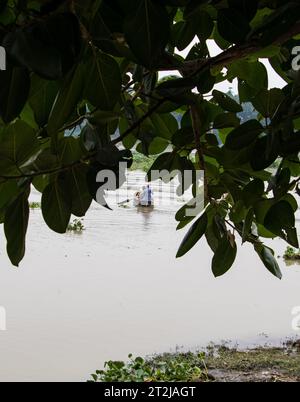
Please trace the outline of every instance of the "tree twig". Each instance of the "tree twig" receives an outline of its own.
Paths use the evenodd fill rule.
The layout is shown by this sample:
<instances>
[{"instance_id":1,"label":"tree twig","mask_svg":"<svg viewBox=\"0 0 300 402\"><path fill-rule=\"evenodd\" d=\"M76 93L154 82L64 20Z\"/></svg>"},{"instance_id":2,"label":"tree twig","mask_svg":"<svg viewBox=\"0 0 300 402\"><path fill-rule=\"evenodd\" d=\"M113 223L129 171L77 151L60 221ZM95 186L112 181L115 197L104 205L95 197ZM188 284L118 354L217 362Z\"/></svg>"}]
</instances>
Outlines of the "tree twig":
<instances>
[{"instance_id":1,"label":"tree twig","mask_svg":"<svg viewBox=\"0 0 300 402\"><path fill-rule=\"evenodd\" d=\"M203 171L204 173L204 200L205 204L209 202L208 185L205 167L205 162L203 150L201 144L201 122L199 114L197 109L197 105L192 105L190 109L191 111L191 115L193 127L195 142L196 149L199 160L199 169Z\"/></svg>"},{"instance_id":2,"label":"tree twig","mask_svg":"<svg viewBox=\"0 0 300 402\"><path fill-rule=\"evenodd\" d=\"M54 174L62 172L84 164L84 161L78 161L68 165L67 165L53 169L46 170L37 172L27 173L29 174L24 173L19 175L0 175L0 179L8 181L9 180L18 180L26 178L31 178L38 177L44 175Z\"/></svg>"},{"instance_id":3,"label":"tree twig","mask_svg":"<svg viewBox=\"0 0 300 402\"><path fill-rule=\"evenodd\" d=\"M141 126L141 124L155 112L166 100L165 98L162 98L158 103L151 108L150 107L149 111L138 120L128 129L121 135L113 141L111 142L115 145L122 141L130 134L134 131Z\"/></svg>"}]
</instances>

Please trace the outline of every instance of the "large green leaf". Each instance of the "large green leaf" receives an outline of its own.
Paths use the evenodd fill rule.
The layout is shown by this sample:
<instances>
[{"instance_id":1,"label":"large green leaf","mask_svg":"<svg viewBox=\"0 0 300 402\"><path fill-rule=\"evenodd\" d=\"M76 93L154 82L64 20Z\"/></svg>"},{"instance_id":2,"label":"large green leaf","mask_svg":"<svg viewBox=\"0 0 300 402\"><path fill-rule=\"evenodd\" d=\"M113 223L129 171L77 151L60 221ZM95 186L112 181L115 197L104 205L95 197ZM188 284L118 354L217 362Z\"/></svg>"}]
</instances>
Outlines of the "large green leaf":
<instances>
[{"instance_id":1,"label":"large green leaf","mask_svg":"<svg viewBox=\"0 0 300 402\"><path fill-rule=\"evenodd\" d=\"M290 203L286 201L280 201L271 207L267 213L265 217L264 224L267 229L271 232L281 237L288 242L295 248L299 248L299 245L297 235L295 235L295 216L294 211Z\"/></svg>"},{"instance_id":2,"label":"large green leaf","mask_svg":"<svg viewBox=\"0 0 300 402\"><path fill-rule=\"evenodd\" d=\"M275 233L279 231L283 228L294 227L295 225L295 217L293 209L291 205L286 201L280 201L271 207L265 219L265 223L268 228Z\"/></svg>"},{"instance_id":3,"label":"large green leaf","mask_svg":"<svg viewBox=\"0 0 300 402\"><path fill-rule=\"evenodd\" d=\"M11 180L9 181L4 181L4 182L0 184L0 210L1 210L7 206L12 200L14 200L20 192L21 191L17 183L17 180Z\"/></svg>"},{"instance_id":4,"label":"large green leaf","mask_svg":"<svg viewBox=\"0 0 300 402\"><path fill-rule=\"evenodd\" d=\"M209 38L213 30L214 26L213 20L210 15L206 12L199 9L198 11L187 17L186 21L180 21L173 26L172 32L172 36L174 44L177 48L181 51L188 47L196 35L203 41Z\"/></svg>"},{"instance_id":5,"label":"large green leaf","mask_svg":"<svg viewBox=\"0 0 300 402\"><path fill-rule=\"evenodd\" d=\"M242 106L240 105L233 99L229 96L228 95L214 89L213 94L214 99L224 110L235 113L242 112L243 110Z\"/></svg>"},{"instance_id":6,"label":"large green leaf","mask_svg":"<svg viewBox=\"0 0 300 402\"><path fill-rule=\"evenodd\" d=\"M234 8L229 9L221 9L218 14L218 30L222 37L228 41L232 43L239 43L243 42L247 35L250 31L250 27L249 23L245 17L239 11Z\"/></svg>"},{"instance_id":7,"label":"large green leaf","mask_svg":"<svg viewBox=\"0 0 300 402\"><path fill-rule=\"evenodd\" d=\"M80 30L78 20L73 13L61 13L50 16L46 19L27 24L14 32L10 33L5 37L4 42L11 57L18 61L19 64L36 73L46 79L58 79L63 77L70 69L74 64L80 50L81 42Z\"/></svg>"},{"instance_id":8,"label":"large green leaf","mask_svg":"<svg viewBox=\"0 0 300 402\"><path fill-rule=\"evenodd\" d=\"M47 123L51 110L59 89L58 83L52 81L48 81L40 78L36 75L33 75L31 79L31 88L29 98L29 103L34 113L35 119L39 126L42 127Z\"/></svg>"},{"instance_id":9,"label":"large green leaf","mask_svg":"<svg viewBox=\"0 0 300 402\"><path fill-rule=\"evenodd\" d=\"M84 67L85 85L83 94L85 99L87 99L94 107L104 111L111 111L114 107L119 99L121 90L121 73L117 62L111 57L95 49L95 53L85 62Z\"/></svg>"},{"instance_id":10,"label":"large green leaf","mask_svg":"<svg viewBox=\"0 0 300 402\"><path fill-rule=\"evenodd\" d=\"M29 93L30 83L29 74L27 70L23 68L19 67L10 67L5 71L0 71L0 116L7 124L19 116L27 100Z\"/></svg>"},{"instance_id":11,"label":"large green leaf","mask_svg":"<svg viewBox=\"0 0 300 402\"><path fill-rule=\"evenodd\" d=\"M158 177L156 173L159 171L166 171L171 172L174 159L174 155L170 152L166 152L158 156L154 163L152 165L147 174L148 180L153 180L153 181L158 179L161 177Z\"/></svg>"},{"instance_id":12,"label":"large green leaf","mask_svg":"<svg viewBox=\"0 0 300 402\"><path fill-rule=\"evenodd\" d=\"M200 94L208 94L213 88L216 83L216 76L214 76L209 68L207 68L203 70L195 77L195 83Z\"/></svg>"},{"instance_id":13,"label":"large green leaf","mask_svg":"<svg viewBox=\"0 0 300 402\"><path fill-rule=\"evenodd\" d=\"M152 67L159 62L159 58L163 53L169 37L170 23L168 15L165 8L158 3L151 0L133 0L130 2L135 4L135 9L132 13L128 15L124 22L124 28L127 41L133 53L139 60L143 64L147 67Z\"/></svg>"},{"instance_id":14,"label":"large green leaf","mask_svg":"<svg viewBox=\"0 0 300 402\"><path fill-rule=\"evenodd\" d=\"M166 139L158 137L155 137L148 146L148 150L147 150L149 155L158 155L165 151L170 144ZM143 153L142 145L140 143L137 147L137 151L141 153Z\"/></svg>"},{"instance_id":15,"label":"large green leaf","mask_svg":"<svg viewBox=\"0 0 300 402\"><path fill-rule=\"evenodd\" d=\"M184 238L181 244L177 253L177 258L179 258L183 256L192 249L205 233L207 227L208 221L207 213L205 212L191 227Z\"/></svg>"},{"instance_id":16,"label":"large green leaf","mask_svg":"<svg viewBox=\"0 0 300 402\"><path fill-rule=\"evenodd\" d=\"M255 33L262 33L261 42L263 46L267 46L274 43L274 39L279 37L287 32L288 32L289 28L298 22L300 11L299 2L289 1L291 2L280 2L278 7L276 11L268 16L263 22L265 23L260 26Z\"/></svg>"},{"instance_id":17,"label":"large green leaf","mask_svg":"<svg viewBox=\"0 0 300 402\"><path fill-rule=\"evenodd\" d=\"M62 129L63 127L73 115L76 109L76 107L82 98L84 83L84 73L85 71L82 64L79 64L75 70L69 73L62 86L59 92L50 115L48 123L48 132L50 136L56 135L58 131Z\"/></svg>"},{"instance_id":18,"label":"large green leaf","mask_svg":"<svg viewBox=\"0 0 300 402\"><path fill-rule=\"evenodd\" d=\"M67 174L66 178L71 192L72 204L71 208L72 214L78 217L83 217L86 213L90 206L92 201L92 197L89 191L89 188L87 183L87 179L88 167L84 165L80 165L72 168Z\"/></svg>"},{"instance_id":19,"label":"large green leaf","mask_svg":"<svg viewBox=\"0 0 300 402\"><path fill-rule=\"evenodd\" d=\"M200 11L196 13L192 16L192 20L197 27L196 29L196 33L198 37L201 41L204 41L211 37L214 27L214 23L212 18L210 14L207 12L203 10L198 10Z\"/></svg>"},{"instance_id":20,"label":"large green leaf","mask_svg":"<svg viewBox=\"0 0 300 402\"><path fill-rule=\"evenodd\" d=\"M2 174L20 174L20 169L31 162L32 163L39 153L39 143L36 137L36 134L34 130L21 120L17 120L15 123L8 126L0 133L0 170Z\"/></svg>"},{"instance_id":21,"label":"large green leaf","mask_svg":"<svg viewBox=\"0 0 300 402\"><path fill-rule=\"evenodd\" d=\"M11 261L14 266L18 266L25 254L25 239L27 231L28 226L29 214L29 201L28 203L29 191L27 190L22 192L18 197L8 208L5 215L4 229L7 241L7 252L9 257Z\"/></svg>"},{"instance_id":22,"label":"large green leaf","mask_svg":"<svg viewBox=\"0 0 300 402\"><path fill-rule=\"evenodd\" d=\"M265 191L265 186L263 181L259 179L254 179L248 184L244 187L242 194L242 198L246 206L249 207L262 199L262 197Z\"/></svg>"},{"instance_id":23,"label":"large green leaf","mask_svg":"<svg viewBox=\"0 0 300 402\"><path fill-rule=\"evenodd\" d=\"M248 237L251 233L254 217L254 210L251 208L248 212L243 225L242 235L242 239L243 243L247 241Z\"/></svg>"},{"instance_id":24,"label":"large green leaf","mask_svg":"<svg viewBox=\"0 0 300 402\"><path fill-rule=\"evenodd\" d=\"M213 258L212 265L212 270L215 277L223 276L232 266L236 258L237 252L237 247L235 243L231 244L227 237L224 236L217 248Z\"/></svg>"},{"instance_id":25,"label":"large green leaf","mask_svg":"<svg viewBox=\"0 0 300 402\"><path fill-rule=\"evenodd\" d=\"M238 150L246 147L252 144L256 139L264 130L263 126L259 122L255 120L250 120L240 126L232 131L227 137L226 142L226 147L233 150Z\"/></svg>"},{"instance_id":26,"label":"large green leaf","mask_svg":"<svg viewBox=\"0 0 300 402\"><path fill-rule=\"evenodd\" d=\"M231 8L235 8L238 11L249 21L251 21L255 16L257 12L258 8L258 0L228 0L228 3Z\"/></svg>"},{"instance_id":27,"label":"large green leaf","mask_svg":"<svg viewBox=\"0 0 300 402\"><path fill-rule=\"evenodd\" d=\"M251 88L256 90L256 93L263 89L268 89L268 75L267 70L264 64L258 61L238 60L228 66L228 78L231 80L237 77L242 81L246 82Z\"/></svg>"},{"instance_id":28,"label":"large green leaf","mask_svg":"<svg viewBox=\"0 0 300 402\"><path fill-rule=\"evenodd\" d=\"M173 25L172 32L172 38L174 45L175 46L176 46L179 51L182 51L191 43L195 36L195 32L196 32L195 28L192 23L181 21Z\"/></svg>"},{"instance_id":29,"label":"large green leaf","mask_svg":"<svg viewBox=\"0 0 300 402\"><path fill-rule=\"evenodd\" d=\"M234 128L240 125L240 120L236 115L235 113L221 113L215 118L213 128L219 130L221 130L225 128Z\"/></svg>"},{"instance_id":30,"label":"large green leaf","mask_svg":"<svg viewBox=\"0 0 300 402\"><path fill-rule=\"evenodd\" d=\"M261 171L271 166L275 162L278 157L281 150L278 135L269 134L257 139L253 151L251 159L251 166L254 171Z\"/></svg>"},{"instance_id":31,"label":"large green leaf","mask_svg":"<svg viewBox=\"0 0 300 402\"><path fill-rule=\"evenodd\" d=\"M67 137L64 136L58 140L58 156L60 163L64 166L73 164L73 163L81 160L85 153L83 149L82 148L82 142L80 138L71 136L67 136Z\"/></svg>"},{"instance_id":32,"label":"large green leaf","mask_svg":"<svg viewBox=\"0 0 300 402\"><path fill-rule=\"evenodd\" d=\"M284 96L283 91L277 88L274 88L270 90L263 89L252 101L254 108L266 118L272 118L280 104L284 99Z\"/></svg>"},{"instance_id":33,"label":"large green leaf","mask_svg":"<svg viewBox=\"0 0 300 402\"><path fill-rule=\"evenodd\" d=\"M173 115L171 114L158 114L154 113L151 117L151 122L155 128L156 134L159 137L165 138L167 140L171 140L174 134L178 129L178 125L177 121Z\"/></svg>"},{"instance_id":34,"label":"large green leaf","mask_svg":"<svg viewBox=\"0 0 300 402\"><path fill-rule=\"evenodd\" d=\"M213 253L217 253L216 252L219 246L220 241L222 240L221 233L215 220L216 219L213 219L211 224L209 225L208 226L205 234L207 242Z\"/></svg>"},{"instance_id":35,"label":"large green leaf","mask_svg":"<svg viewBox=\"0 0 300 402\"><path fill-rule=\"evenodd\" d=\"M255 246L255 250L258 254L265 266L273 275L279 279L283 278L282 277L282 274L278 264L274 256L274 252L270 248L265 246L262 244L258 244Z\"/></svg>"},{"instance_id":36,"label":"large green leaf","mask_svg":"<svg viewBox=\"0 0 300 402\"><path fill-rule=\"evenodd\" d=\"M44 191L42 197L42 211L44 219L47 224L49 228L58 233L62 234L66 232L71 216L72 205L72 201L71 194L69 190L68 184L64 177L60 176L48 185Z\"/></svg>"}]
</instances>

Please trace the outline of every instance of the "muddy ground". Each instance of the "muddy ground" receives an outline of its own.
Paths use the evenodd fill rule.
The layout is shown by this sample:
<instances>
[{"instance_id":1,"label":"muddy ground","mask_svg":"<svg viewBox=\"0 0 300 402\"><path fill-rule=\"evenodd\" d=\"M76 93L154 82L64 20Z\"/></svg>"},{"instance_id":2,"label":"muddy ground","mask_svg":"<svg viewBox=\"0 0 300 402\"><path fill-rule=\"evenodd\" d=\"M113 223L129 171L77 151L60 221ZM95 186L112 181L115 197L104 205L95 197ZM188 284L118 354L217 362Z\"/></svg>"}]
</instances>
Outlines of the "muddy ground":
<instances>
[{"instance_id":1,"label":"muddy ground","mask_svg":"<svg viewBox=\"0 0 300 402\"><path fill-rule=\"evenodd\" d=\"M159 356L155 358L156 362L160 360L168 360L176 359L184 362L188 362L192 365L202 366L203 374L197 381L224 382L300 382L300 340L298 341L292 341L288 342L279 348L267 347L259 347L247 350L239 350L236 348L229 348L225 346L210 346L205 351L205 357L201 363L198 354L186 353L188 354L167 355Z\"/></svg>"},{"instance_id":2,"label":"muddy ground","mask_svg":"<svg viewBox=\"0 0 300 402\"><path fill-rule=\"evenodd\" d=\"M300 382L300 341L298 342L291 342L285 345L281 348L258 348L244 351L240 351L223 347L216 348L212 353L208 353L206 360L207 368L210 378L215 381L224 382Z\"/></svg>"}]
</instances>

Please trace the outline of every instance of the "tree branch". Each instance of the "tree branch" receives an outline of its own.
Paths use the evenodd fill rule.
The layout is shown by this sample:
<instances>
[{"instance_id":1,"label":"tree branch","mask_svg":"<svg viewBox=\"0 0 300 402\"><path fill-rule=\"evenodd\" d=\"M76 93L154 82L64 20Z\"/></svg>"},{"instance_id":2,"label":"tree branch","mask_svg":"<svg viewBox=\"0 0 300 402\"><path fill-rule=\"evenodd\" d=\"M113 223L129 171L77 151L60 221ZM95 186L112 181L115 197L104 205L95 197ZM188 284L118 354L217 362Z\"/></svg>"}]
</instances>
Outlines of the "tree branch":
<instances>
[{"instance_id":1,"label":"tree branch","mask_svg":"<svg viewBox=\"0 0 300 402\"><path fill-rule=\"evenodd\" d=\"M128 129L120 136L112 142L115 145L122 141L130 134L135 130L140 127L142 123L154 113L167 99L165 98L160 99L157 104L152 107L149 111L138 120Z\"/></svg>"},{"instance_id":2,"label":"tree branch","mask_svg":"<svg viewBox=\"0 0 300 402\"><path fill-rule=\"evenodd\" d=\"M206 59L200 59L192 61L185 62L182 69L183 74L188 78L191 78L200 73L203 69L207 68L218 67L224 67L229 64L230 64L236 60L244 58L261 51L267 47L265 46L257 44L258 40L253 40L253 39L246 44L240 45L236 45L232 47L218 55L214 57ZM288 40L297 35L300 34L300 22L292 26L289 31L281 35L277 38L268 46L281 45L287 42ZM174 68L175 71L178 68Z\"/></svg>"},{"instance_id":3,"label":"tree branch","mask_svg":"<svg viewBox=\"0 0 300 402\"><path fill-rule=\"evenodd\" d=\"M18 175L14 175L8 176L4 175L0 175L0 179L8 181L9 180L20 180L26 178L32 178L44 175L53 174L59 173L73 168L84 164L84 161L78 161L68 165L64 166L53 169L30 173L26 174L26 173Z\"/></svg>"},{"instance_id":4,"label":"tree branch","mask_svg":"<svg viewBox=\"0 0 300 402\"><path fill-rule=\"evenodd\" d=\"M196 104L195 106L194 104L192 107L191 105L191 115L193 127L195 142L197 153L199 160L199 169L203 171L204 171L204 200L205 204L208 203L209 199L208 189L208 185L205 168L205 162L204 155L201 144L201 123Z\"/></svg>"}]
</instances>

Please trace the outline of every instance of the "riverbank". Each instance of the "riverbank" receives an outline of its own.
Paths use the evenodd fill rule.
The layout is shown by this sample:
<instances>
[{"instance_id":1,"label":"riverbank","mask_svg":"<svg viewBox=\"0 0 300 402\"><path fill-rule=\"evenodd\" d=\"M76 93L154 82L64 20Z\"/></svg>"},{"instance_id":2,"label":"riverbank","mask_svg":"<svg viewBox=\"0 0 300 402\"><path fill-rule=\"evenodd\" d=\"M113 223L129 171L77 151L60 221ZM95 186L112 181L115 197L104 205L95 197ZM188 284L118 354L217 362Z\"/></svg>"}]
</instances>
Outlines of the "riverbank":
<instances>
[{"instance_id":1,"label":"riverbank","mask_svg":"<svg viewBox=\"0 0 300 402\"><path fill-rule=\"evenodd\" d=\"M98 371L92 377L93 381L114 382L130 381L135 382L154 382L158 381L175 382L294 382L300 382L300 341L289 341L280 348L270 347L258 347L254 349L244 350L222 346L211 346L201 353L192 353L162 354L145 360L139 357L135 359L129 356L129 362L107 362L104 371Z\"/></svg>"},{"instance_id":2,"label":"riverbank","mask_svg":"<svg viewBox=\"0 0 300 402\"><path fill-rule=\"evenodd\" d=\"M279 348L263 347L242 351L235 349L230 349L223 346L212 350L206 357L206 363L211 380L223 382L300 382L300 342L290 342Z\"/></svg>"},{"instance_id":3,"label":"riverbank","mask_svg":"<svg viewBox=\"0 0 300 402\"><path fill-rule=\"evenodd\" d=\"M300 251L291 247L287 247L286 251L285 252L284 257L285 261L291 262L289 261L296 261L294 262L300 261Z\"/></svg>"},{"instance_id":4,"label":"riverbank","mask_svg":"<svg viewBox=\"0 0 300 402\"><path fill-rule=\"evenodd\" d=\"M141 154L134 152L133 155L133 164L130 169L130 171L139 171L148 172L151 167L156 159L158 157L156 156L151 156L147 157Z\"/></svg>"}]
</instances>

